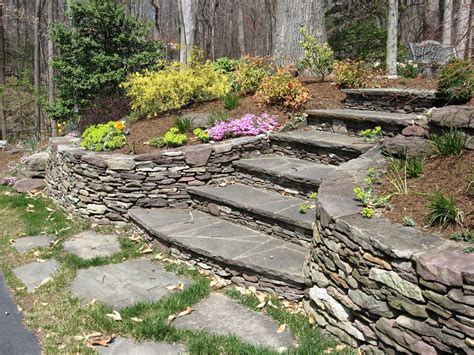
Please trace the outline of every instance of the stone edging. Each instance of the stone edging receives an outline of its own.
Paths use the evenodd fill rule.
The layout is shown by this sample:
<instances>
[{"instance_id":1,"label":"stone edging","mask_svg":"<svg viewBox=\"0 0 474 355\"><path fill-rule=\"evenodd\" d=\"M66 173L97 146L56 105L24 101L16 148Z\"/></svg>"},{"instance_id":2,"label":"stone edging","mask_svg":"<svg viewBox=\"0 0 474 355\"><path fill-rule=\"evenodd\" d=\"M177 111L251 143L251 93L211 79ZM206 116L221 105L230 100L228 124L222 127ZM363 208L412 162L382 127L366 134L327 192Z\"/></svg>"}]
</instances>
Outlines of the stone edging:
<instances>
[{"instance_id":1,"label":"stone edging","mask_svg":"<svg viewBox=\"0 0 474 355\"><path fill-rule=\"evenodd\" d=\"M372 353L398 352L432 354L443 352L452 353L469 353L474 351L474 254L463 253L464 245L446 240L436 235L425 235L416 229L396 224L383 217L365 219L359 214L361 207L353 198L352 188L364 181L369 167L384 168L384 160L379 150L371 150L358 158L342 165L329 175L320 188L316 222L314 227L313 246L310 259L305 267L306 291L305 310L312 314L320 326L346 343Z\"/></svg>"},{"instance_id":2,"label":"stone edging","mask_svg":"<svg viewBox=\"0 0 474 355\"><path fill-rule=\"evenodd\" d=\"M80 216L90 218L97 223L105 223L128 220L127 212L132 207L169 207L185 208L190 205L190 197L187 192L187 187L204 185L212 179L230 176L234 171L231 161L258 155L269 149L268 138L264 135L253 137L243 137L227 140L223 142L184 147L138 155L126 155L107 152L93 152L84 150L79 147L77 138L55 138L50 140L50 159L48 163L46 178L50 192L63 208Z\"/></svg>"}]
</instances>

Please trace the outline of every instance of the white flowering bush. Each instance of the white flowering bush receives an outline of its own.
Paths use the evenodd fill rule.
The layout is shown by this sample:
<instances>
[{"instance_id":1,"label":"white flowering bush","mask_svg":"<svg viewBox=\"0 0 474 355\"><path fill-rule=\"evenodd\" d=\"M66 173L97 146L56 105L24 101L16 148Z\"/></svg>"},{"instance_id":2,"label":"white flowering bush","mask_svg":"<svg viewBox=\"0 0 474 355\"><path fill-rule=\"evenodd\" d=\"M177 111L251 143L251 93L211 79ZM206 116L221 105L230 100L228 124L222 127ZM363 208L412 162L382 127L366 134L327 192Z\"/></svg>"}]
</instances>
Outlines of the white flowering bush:
<instances>
[{"instance_id":1,"label":"white flowering bush","mask_svg":"<svg viewBox=\"0 0 474 355\"><path fill-rule=\"evenodd\" d=\"M420 72L418 64L412 61L413 60L409 60L405 62L397 62L397 70L398 74L406 78L417 78Z\"/></svg>"}]
</instances>

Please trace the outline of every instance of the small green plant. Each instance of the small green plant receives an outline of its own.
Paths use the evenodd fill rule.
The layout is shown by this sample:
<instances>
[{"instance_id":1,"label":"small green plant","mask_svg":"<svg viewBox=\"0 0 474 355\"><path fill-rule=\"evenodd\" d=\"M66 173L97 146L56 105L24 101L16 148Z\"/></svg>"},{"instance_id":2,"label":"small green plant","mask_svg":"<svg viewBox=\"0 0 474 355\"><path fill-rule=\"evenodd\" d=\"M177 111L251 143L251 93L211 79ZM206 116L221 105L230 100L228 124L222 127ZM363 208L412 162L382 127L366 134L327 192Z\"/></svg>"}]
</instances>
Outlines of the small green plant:
<instances>
[{"instance_id":1,"label":"small green plant","mask_svg":"<svg viewBox=\"0 0 474 355\"><path fill-rule=\"evenodd\" d=\"M412 217L408 216L404 216L403 221L403 225L406 226L410 227L414 227L416 226L416 222L415 221Z\"/></svg>"},{"instance_id":2,"label":"small green plant","mask_svg":"<svg viewBox=\"0 0 474 355\"><path fill-rule=\"evenodd\" d=\"M125 124L121 121L111 121L105 124L93 125L87 128L82 135L83 140L80 144L84 149L98 151L119 149L125 146L126 140L123 130Z\"/></svg>"},{"instance_id":3,"label":"small green plant","mask_svg":"<svg viewBox=\"0 0 474 355\"><path fill-rule=\"evenodd\" d=\"M310 210L311 206L308 204L300 204L299 207L299 213L304 214L305 214Z\"/></svg>"},{"instance_id":4,"label":"small green plant","mask_svg":"<svg viewBox=\"0 0 474 355\"><path fill-rule=\"evenodd\" d=\"M321 77L321 81L324 81L325 76L329 75L333 71L334 53L330 46L326 42L322 45L319 44L317 39L308 33L307 29L304 27L299 30L304 39L298 43L304 48L304 56L300 63L302 68L306 69L316 75Z\"/></svg>"},{"instance_id":5,"label":"small green plant","mask_svg":"<svg viewBox=\"0 0 474 355\"><path fill-rule=\"evenodd\" d=\"M459 241L470 242L468 243L474 242L474 237L473 233L469 230L463 230L461 231L453 232L450 237L451 240Z\"/></svg>"},{"instance_id":6,"label":"small green plant","mask_svg":"<svg viewBox=\"0 0 474 355\"><path fill-rule=\"evenodd\" d=\"M461 155L465 148L468 137L462 133L463 132L456 128L450 128L450 131L443 131L441 135L435 135L432 139L436 149L437 153L442 156L456 156Z\"/></svg>"},{"instance_id":7,"label":"small green plant","mask_svg":"<svg viewBox=\"0 0 474 355\"><path fill-rule=\"evenodd\" d=\"M178 147L183 145L187 142L187 138L186 134L180 133L179 129L175 127L171 127L165 134L163 138L164 142L167 146L174 147Z\"/></svg>"},{"instance_id":8,"label":"small green plant","mask_svg":"<svg viewBox=\"0 0 474 355\"><path fill-rule=\"evenodd\" d=\"M399 159L391 158L391 168L396 169L400 171L406 171L406 175L411 178L416 178L420 176L424 169L425 159L421 157L416 157L404 156Z\"/></svg>"},{"instance_id":9,"label":"small green plant","mask_svg":"<svg viewBox=\"0 0 474 355\"><path fill-rule=\"evenodd\" d=\"M217 123L221 122L225 122L229 120L229 114L225 111L221 110L223 111L214 111L207 117L207 121L206 122L207 126L212 127L216 125Z\"/></svg>"},{"instance_id":10,"label":"small green plant","mask_svg":"<svg viewBox=\"0 0 474 355\"><path fill-rule=\"evenodd\" d=\"M409 60L405 62L397 62L397 73L405 78L417 78L420 73L420 70L417 63L415 63L411 60Z\"/></svg>"},{"instance_id":11,"label":"small green plant","mask_svg":"<svg viewBox=\"0 0 474 355\"><path fill-rule=\"evenodd\" d=\"M310 196L308 197L311 199L315 201L319 200L318 199L318 193L316 192L311 192Z\"/></svg>"},{"instance_id":12,"label":"small green plant","mask_svg":"<svg viewBox=\"0 0 474 355\"><path fill-rule=\"evenodd\" d=\"M192 123L192 119L189 117L177 117L175 120L175 126L179 131L180 133L184 134L190 131L191 131Z\"/></svg>"},{"instance_id":13,"label":"small green plant","mask_svg":"<svg viewBox=\"0 0 474 355\"><path fill-rule=\"evenodd\" d=\"M240 60L236 59L231 59L227 57L222 57L217 59L212 63L215 71L225 74L232 74L238 67L240 63Z\"/></svg>"},{"instance_id":14,"label":"small green plant","mask_svg":"<svg viewBox=\"0 0 474 355\"><path fill-rule=\"evenodd\" d=\"M467 253L474 253L474 247L468 247L462 250L464 251L462 252Z\"/></svg>"},{"instance_id":15,"label":"small green plant","mask_svg":"<svg viewBox=\"0 0 474 355\"><path fill-rule=\"evenodd\" d=\"M374 79L374 75L372 72L372 68L366 63L358 61L336 61L334 64L334 71L335 81L339 87L344 88L351 88L374 87L377 85Z\"/></svg>"},{"instance_id":16,"label":"small green plant","mask_svg":"<svg viewBox=\"0 0 474 355\"><path fill-rule=\"evenodd\" d=\"M368 207L364 207L361 212L361 213L364 218L371 219L373 216L375 212L373 208Z\"/></svg>"},{"instance_id":17,"label":"small green plant","mask_svg":"<svg viewBox=\"0 0 474 355\"><path fill-rule=\"evenodd\" d=\"M438 88L437 93L440 97L449 99L453 102L465 102L469 100L473 94L474 90L474 66L468 61L457 59L453 59L441 69L438 75Z\"/></svg>"},{"instance_id":18,"label":"small green plant","mask_svg":"<svg viewBox=\"0 0 474 355\"><path fill-rule=\"evenodd\" d=\"M380 126L377 126L371 129L370 128L365 130L359 131L358 135L368 142L374 142L380 140L382 137L382 130Z\"/></svg>"},{"instance_id":19,"label":"small green plant","mask_svg":"<svg viewBox=\"0 0 474 355\"><path fill-rule=\"evenodd\" d=\"M232 92L223 97L222 100L223 100L225 109L230 110L232 110L238 107L239 103L239 96L237 93L233 92Z\"/></svg>"},{"instance_id":20,"label":"small green plant","mask_svg":"<svg viewBox=\"0 0 474 355\"><path fill-rule=\"evenodd\" d=\"M197 128L193 130L193 134L202 142L206 143L209 142L209 136L206 131L205 131L200 128Z\"/></svg>"},{"instance_id":21,"label":"small green plant","mask_svg":"<svg viewBox=\"0 0 474 355\"><path fill-rule=\"evenodd\" d=\"M450 224L461 224L463 219L463 215L462 211L458 208L456 202L453 198L449 198L445 196L442 193L438 192L429 196L429 203L427 207L430 212L427 217L427 223L429 226L438 225L445 227Z\"/></svg>"},{"instance_id":22,"label":"small green plant","mask_svg":"<svg viewBox=\"0 0 474 355\"><path fill-rule=\"evenodd\" d=\"M157 138L153 138L146 142L146 144L154 147L161 148L166 146L166 144L164 141L163 137L155 137Z\"/></svg>"}]
</instances>

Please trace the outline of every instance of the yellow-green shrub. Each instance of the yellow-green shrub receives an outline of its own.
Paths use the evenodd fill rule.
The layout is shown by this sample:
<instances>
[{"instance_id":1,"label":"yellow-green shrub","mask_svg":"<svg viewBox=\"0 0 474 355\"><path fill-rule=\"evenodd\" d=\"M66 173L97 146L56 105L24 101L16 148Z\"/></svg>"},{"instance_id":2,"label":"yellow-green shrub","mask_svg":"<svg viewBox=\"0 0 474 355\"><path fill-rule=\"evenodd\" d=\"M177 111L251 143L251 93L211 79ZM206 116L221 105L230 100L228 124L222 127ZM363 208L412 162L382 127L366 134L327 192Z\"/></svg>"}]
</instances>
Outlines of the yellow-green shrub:
<instances>
[{"instance_id":1,"label":"yellow-green shrub","mask_svg":"<svg viewBox=\"0 0 474 355\"><path fill-rule=\"evenodd\" d=\"M229 79L225 74L215 71L213 64L209 62L203 63L192 62L192 65L187 65L177 62L172 62L163 69L158 71L147 71L143 73L136 73L130 76L126 82L121 85L126 90L127 96L131 98L131 108L143 114L150 115L174 109L178 109L189 103L205 101L211 99L224 96L231 91L231 84Z\"/></svg>"},{"instance_id":2,"label":"yellow-green shrub","mask_svg":"<svg viewBox=\"0 0 474 355\"><path fill-rule=\"evenodd\" d=\"M270 59L265 57L253 57L249 55L242 57L236 71L233 72L232 77L236 86L236 89L244 93L254 93L258 88L263 78L267 76L275 70L274 66Z\"/></svg>"},{"instance_id":3,"label":"yellow-green shrub","mask_svg":"<svg viewBox=\"0 0 474 355\"><path fill-rule=\"evenodd\" d=\"M370 67L366 63L359 61L338 61L334 63L334 70L335 80L338 85L342 88L361 88L375 86L375 76Z\"/></svg>"}]
</instances>

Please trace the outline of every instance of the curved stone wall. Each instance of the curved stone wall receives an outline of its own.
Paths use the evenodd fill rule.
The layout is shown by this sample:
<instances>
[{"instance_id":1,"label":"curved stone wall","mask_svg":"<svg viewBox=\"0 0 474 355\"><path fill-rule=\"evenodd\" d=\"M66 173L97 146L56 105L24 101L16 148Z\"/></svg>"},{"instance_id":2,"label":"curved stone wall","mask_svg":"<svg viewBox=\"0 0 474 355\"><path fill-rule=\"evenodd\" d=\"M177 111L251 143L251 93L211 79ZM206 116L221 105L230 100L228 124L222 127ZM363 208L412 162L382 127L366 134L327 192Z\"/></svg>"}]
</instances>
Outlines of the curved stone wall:
<instances>
[{"instance_id":1,"label":"curved stone wall","mask_svg":"<svg viewBox=\"0 0 474 355\"><path fill-rule=\"evenodd\" d=\"M270 148L266 136L257 136L232 139L213 144L205 144L138 155L126 155L107 152L93 152L80 149L78 139L66 138L55 138L50 141L50 156L46 178L51 195L68 211L90 218L97 223L108 223L112 221L128 221L127 211L133 206L146 207L171 207L186 208L190 203L190 197L186 191L186 187L203 185L214 178L226 177L233 173L232 161L261 154Z\"/></svg>"},{"instance_id":2,"label":"curved stone wall","mask_svg":"<svg viewBox=\"0 0 474 355\"><path fill-rule=\"evenodd\" d=\"M305 268L306 286L304 306L322 328L353 347L360 347L369 353L393 353L397 352L430 354L443 353L472 353L474 349L474 255L462 252L466 245L446 240L436 235L426 235L413 228L401 226L381 217L366 219L359 214L361 208L353 198L352 188L361 183L370 167L383 168L384 160L379 151L370 151L359 158L342 165L327 177L320 189L311 257Z\"/></svg>"}]
</instances>

